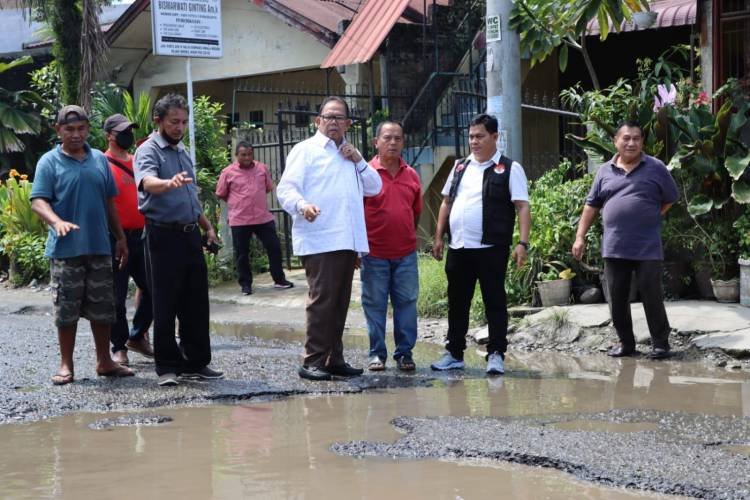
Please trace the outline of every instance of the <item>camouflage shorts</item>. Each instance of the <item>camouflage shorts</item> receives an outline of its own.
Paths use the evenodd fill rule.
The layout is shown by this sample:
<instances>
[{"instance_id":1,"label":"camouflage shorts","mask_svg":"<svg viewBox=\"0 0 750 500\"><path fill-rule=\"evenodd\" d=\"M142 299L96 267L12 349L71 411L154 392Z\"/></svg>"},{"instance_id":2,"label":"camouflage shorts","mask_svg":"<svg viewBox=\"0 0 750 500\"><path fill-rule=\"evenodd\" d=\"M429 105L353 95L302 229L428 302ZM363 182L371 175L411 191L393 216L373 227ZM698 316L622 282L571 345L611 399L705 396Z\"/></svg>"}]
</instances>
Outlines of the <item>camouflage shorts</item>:
<instances>
[{"instance_id":1,"label":"camouflage shorts","mask_svg":"<svg viewBox=\"0 0 750 500\"><path fill-rule=\"evenodd\" d=\"M53 296L55 323L57 327L75 325L81 316L93 322L108 323L114 323L115 319L112 260L110 256L82 256L64 259L51 259L50 264L51 284Z\"/></svg>"}]
</instances>

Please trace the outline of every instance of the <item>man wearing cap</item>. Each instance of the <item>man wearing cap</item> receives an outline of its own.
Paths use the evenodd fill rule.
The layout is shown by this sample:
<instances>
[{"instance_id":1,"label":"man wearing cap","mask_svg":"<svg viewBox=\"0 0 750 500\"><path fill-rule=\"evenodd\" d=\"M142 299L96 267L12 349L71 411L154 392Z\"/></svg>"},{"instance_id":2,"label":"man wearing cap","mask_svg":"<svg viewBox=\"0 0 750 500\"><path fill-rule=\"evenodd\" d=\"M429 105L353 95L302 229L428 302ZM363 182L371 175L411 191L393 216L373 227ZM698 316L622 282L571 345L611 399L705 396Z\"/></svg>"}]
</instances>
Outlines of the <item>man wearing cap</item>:
<instances>
[{"instance_id":1,"label":"man wearing cap","mask_svg":"<svg viewBox=\"0 0 750 500\"><path fill-rule=\"evenodd\" d=\"M181 140L188 125L188 104L184 97L169 93L154 104L153 117L158 129L137 150L135 156L135 178L139 199L139 211L145 215L145 249L147 272L153 307L154 321L153 334L155 366L160 386L173 386L179 383L178 378L221 379L224 373L209 368L211 353L209 334L209 310L207 269L203 254L200 229L205 232L208 246L218 243L214 229L203 213L198 195L193 164ZM175 319L179 319L179 347L175 338Z\"/></svg>"},{"instance_id":2,"label":"man wearing cap","mask_svg":"<svg viewBox=\"0 0 750 500\"><path fill-rule=\"evenodd\" d=\"M31 195L32 209L49 227L45 256L49 258L55 320L58 331L61 359L60 368L52 378L53 385L64 385L74 381L73 354L78 321L81 315L90 321L96 348L96 371L99 376L133 376L132 370L113 361L109 351L110 326L115 320L110 232L115 237L114 256L120 268L127 264L128 253L126 241L118 217L114 202L117 190L106 159L102 153L89 147L86 141L89 131L89 118L80 106L70 105L62 108L58 115L55 128L61 143L39 159Z\"/></svg>"},{"instance_id":3,"label":"man wearing cap","mask_svg":"<svg viewBox=\"0 0 750 500\"><path fill-rule=\"evenodd\" d=\"M154 355L146 335L152 320L152 306L145 273L145 259L142 238L145 219L138 209L138 202L133 167L133 158L128 151L134 145L134 136L133 129L139 127L121 114L114 114L106 119L103 126L109 146L105 153L119 194L114 199L120 221L126 238L128 249L128 263L121 270L115 261L113 266L115 295L116 321L112 327L111 338L113 360L124 365L129 365L128 349L151 359ZM137 301L133 322L133 328L129 331L128 327L126 302L130 277L142 292L141 300Z\"/></svg>"}]
</instances>

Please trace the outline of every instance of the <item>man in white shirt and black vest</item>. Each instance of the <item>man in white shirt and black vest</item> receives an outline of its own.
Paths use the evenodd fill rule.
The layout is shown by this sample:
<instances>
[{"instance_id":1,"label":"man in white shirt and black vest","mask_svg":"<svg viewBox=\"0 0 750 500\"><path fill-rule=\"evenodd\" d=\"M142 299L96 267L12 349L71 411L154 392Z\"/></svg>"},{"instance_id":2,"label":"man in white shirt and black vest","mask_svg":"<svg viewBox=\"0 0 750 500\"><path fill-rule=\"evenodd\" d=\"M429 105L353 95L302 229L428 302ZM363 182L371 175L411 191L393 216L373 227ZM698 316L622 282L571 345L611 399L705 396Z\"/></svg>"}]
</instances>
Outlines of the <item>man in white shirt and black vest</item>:
<instances>
[{"instance_id":1,"label":"man in white shirt and black vest","mask_svg":"<svg viewBox=\"0 0 750 500\"><path fill-rule=\"evenodd\" d=\"M471 153L467 158L457 161L442 191L444 198L439 211L432 253L437 260L441 260L444 246L443 236L449 226L449 247L445 267L448 283L449 324L446 351L442 358L430 366L434 370L464 369L463 355L466 345L465 337L468 330L470 308L477 280L479 280L489 332L489 342L487 346L487 373L493 375L504 374L504 357L507 346L507 308L504 284L508 258L510 254L517 214L520 238L515 243L512 256L519 268L526 261L531 220L526 177L522 166L501 154L497 149L498 119L486 114L480 114L471 121L469 129L469 142Z\"/></svg>"}]
</instances>

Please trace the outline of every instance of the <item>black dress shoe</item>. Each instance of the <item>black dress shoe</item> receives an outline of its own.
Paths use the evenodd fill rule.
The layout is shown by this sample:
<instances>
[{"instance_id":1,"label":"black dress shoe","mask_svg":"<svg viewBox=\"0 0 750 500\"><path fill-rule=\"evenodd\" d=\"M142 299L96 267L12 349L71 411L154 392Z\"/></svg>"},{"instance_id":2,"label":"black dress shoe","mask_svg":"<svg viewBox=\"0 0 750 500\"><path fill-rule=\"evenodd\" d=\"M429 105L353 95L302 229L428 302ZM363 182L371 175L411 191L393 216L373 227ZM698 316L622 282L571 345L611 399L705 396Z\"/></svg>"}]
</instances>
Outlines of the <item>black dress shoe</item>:
<instances>
[{"instance_id":1,"label":"black dress shoe","mask_svg":"<svg viewBox=\"0 0 750 500\"><path fill-rule=\"evenodd\" d=\"M621 346L619 346L614 348L608 352L608 356L617 358L622 357L628 357L633 356L637 353L635 349L627 349Z\"/></svg>"},{"instance_id":2,"label":"black dress shoe","mask_svg":"<svg viewBox=\"0 0 750 500\"><path fill-rule=\"evenodd\" d=\"M312 366L308 367L304 366L301 366L298 371L299 376L302 378L315 381L322 381L331 380L333 376L329 372L322 368Z\"/></svg>"},{"instance_id":3,"label":"black dress shoe","mask_svg":"<svg viewBox=\"0 0 750 500\"><path fill-rule=\"evenodd\" d=\"M657 360L661 359L665 359L670 356L670 352L669 348L653 348L647 356L648 358Z\"/></svg>"},{"instance_id":4,"label":"black dress shoe","mask_svg":"<svg viewBox=\"0 0 750 500\"><path fill-rule=\"evenodd\" d=\"M347 363L342 364L334 366L329 366L326 368L327 372L333 375L348 377L358 376L363 374L364 370L363 369L355 368Z\"/></svg>"}]
</instances>

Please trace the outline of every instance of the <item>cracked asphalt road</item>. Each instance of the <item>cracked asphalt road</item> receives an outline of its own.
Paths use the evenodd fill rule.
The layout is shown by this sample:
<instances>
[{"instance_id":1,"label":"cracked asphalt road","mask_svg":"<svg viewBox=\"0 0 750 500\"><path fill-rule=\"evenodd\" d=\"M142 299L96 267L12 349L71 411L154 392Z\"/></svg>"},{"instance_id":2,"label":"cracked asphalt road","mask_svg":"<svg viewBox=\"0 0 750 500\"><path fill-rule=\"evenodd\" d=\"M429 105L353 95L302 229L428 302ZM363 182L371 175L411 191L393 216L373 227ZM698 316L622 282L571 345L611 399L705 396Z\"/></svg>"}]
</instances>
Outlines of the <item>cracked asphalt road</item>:
<instances>
[{"instance_id":1,"label":"cracked asphalt road","mask_svg":"<svg viewBox=\"0 0 750 500\"><path fill-rule=\"evenodd\" d=\"M728 417L642 410L613 410L605 413L550 416L535 418L473 418L469 417L397 418L391 423L407 435L393 443L358 441L333 444L332 451L344 455L358 457L386 457L394 459L437 459L457 461L473 459L487 459L562 470L581 479L605 485L702 498L750 499L750 455L735 450L731 447L750 443L750 417ZM631 432L612 432L555 428L556 423L582 420L618 424L655 424L656 429Z\"/></svg>"}]
</instances>

